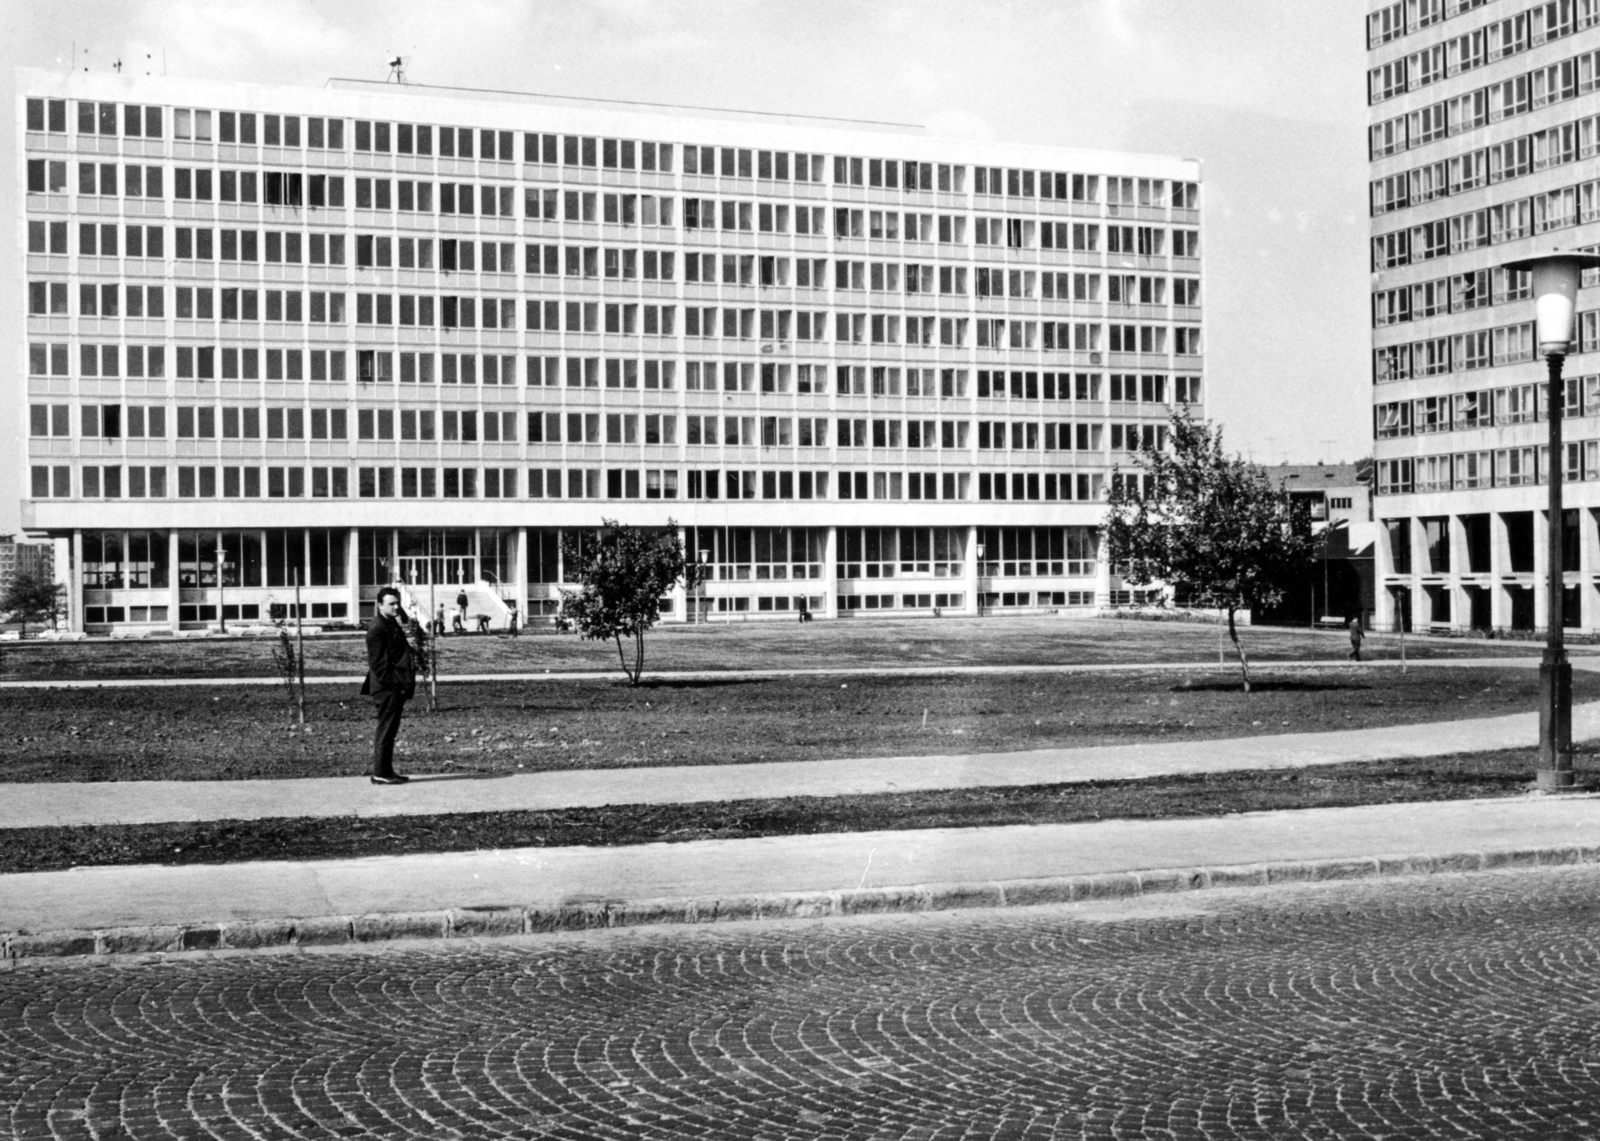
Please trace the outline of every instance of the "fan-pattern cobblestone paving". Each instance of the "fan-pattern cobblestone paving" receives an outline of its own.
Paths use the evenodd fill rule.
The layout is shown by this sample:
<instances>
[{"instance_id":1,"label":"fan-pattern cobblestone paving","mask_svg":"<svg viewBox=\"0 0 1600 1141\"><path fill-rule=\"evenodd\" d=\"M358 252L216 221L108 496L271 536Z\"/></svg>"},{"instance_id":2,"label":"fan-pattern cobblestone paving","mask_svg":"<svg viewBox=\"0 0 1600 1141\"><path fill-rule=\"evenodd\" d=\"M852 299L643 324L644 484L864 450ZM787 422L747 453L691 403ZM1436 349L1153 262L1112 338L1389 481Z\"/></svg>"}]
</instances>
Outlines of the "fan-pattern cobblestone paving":
<instances>
[{"instance_id":1,"label":"fan-pattern cobblestone paving","mask_svg":"<svg viewBox=\"0 0 1600 1141\"><path fill-rule=\"evenodd\" d=\"M1171 1138L1592 1137L1600 1134L1600 869L1577 868L1195 894L1120 904L557 936L463 945L412 943L372 950L21 966L0 976L0 1135L22 1139L321 1138L951 1138L1144 1137Z\"/></svg>"}]
</instances>

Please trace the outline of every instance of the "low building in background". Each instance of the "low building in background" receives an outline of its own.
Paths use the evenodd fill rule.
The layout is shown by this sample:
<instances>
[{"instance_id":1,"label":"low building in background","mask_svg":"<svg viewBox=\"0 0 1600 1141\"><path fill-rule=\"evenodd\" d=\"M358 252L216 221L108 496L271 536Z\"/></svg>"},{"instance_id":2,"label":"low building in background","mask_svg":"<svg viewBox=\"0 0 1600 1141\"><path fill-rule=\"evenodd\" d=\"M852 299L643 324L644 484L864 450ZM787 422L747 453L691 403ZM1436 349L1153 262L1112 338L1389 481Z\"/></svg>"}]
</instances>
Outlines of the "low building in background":
<instances>
[{"instance_id":1,"label":"low building in background","mask_svg":"<svg viewBox=\"0 0 1600 1141\"><path fill-rule=\"evenodd\" d=\"M1305 503L1312 533L1321 537L1317 559L1301 581L1291 585L1280 605L1254 616L1257 623L1300 625L1345 625L1358 616L1366 627L1372 623L1375 610L1374 553L1379 531L1372 510L1372 461L1366 460L1357 463L1273 465L1264 468L1271 482L1282 485L1292 499Z\"/></svg>"}]
</instances>

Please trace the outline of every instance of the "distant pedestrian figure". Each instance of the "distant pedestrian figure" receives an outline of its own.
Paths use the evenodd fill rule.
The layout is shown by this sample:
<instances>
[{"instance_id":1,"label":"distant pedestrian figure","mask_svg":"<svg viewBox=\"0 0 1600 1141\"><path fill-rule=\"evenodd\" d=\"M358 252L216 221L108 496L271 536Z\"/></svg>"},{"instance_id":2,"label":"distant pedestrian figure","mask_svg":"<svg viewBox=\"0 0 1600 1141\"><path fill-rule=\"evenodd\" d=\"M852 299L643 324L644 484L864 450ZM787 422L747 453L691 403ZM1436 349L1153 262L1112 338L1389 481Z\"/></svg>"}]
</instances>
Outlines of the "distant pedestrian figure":
<instances>
[{"instance_id":1,"label":"distant pedestrian figure","mask_svg":"<svg viewBox=\"0 0 1600 1141\"><path fill-rule=\"evenodd\" d=\"M1364 636L1359 618L1352 618L1349 623L1350 642L1352 648L1348 658L1359 662L1361 658L1361 648Z\"/></svg>"},{"instance_id":2,"label":"distant pedestrian figure","mask_svg":"<svg viewBox=\"0 0 1600 1141\"><path fill-rule=\"evenodd\" d=\"M439 635L443 635L445 631L444 608L443 604L438 604L433 621L433 633Z\"/></svg>"},{"instance_id":3,"label":"distant pedestrian figure","mask_svg":"<svg viewBox=\"0 0 1600 1141\"><path fill-rule=\"evenodd\" d=\"M415 694L415 674L413 654L404 628L409 620L401 608L399 592L392 587L383 587L377 595L377 612L366 630L366 645L369 667L361 692L377 701L377 724L375 732L371 781L375 784L400 784L409 779L393 771L393 750L406 701Z\"/></svg>"},{"instance_id":4,"label":"distant pedestrian figure","mask_svg":"<svg viewBox=\"0 0 1600 1141\"><path fill-rule=\"evenodd\" d=\"M463 590L456 596L456 613L453 618L453 628L455 632L464 633L469 601L467 593Z\"/></svg>"},{"instance_id":5,"label":"distant pedestrian figure","mask_svg":"<svg viewBox=\"0 0 1600 1141\"><path fill-rule=\"evenodd\" d=\"M515 601L507 601L509 612L507 623L507 632L509 636L515 637L519 636L519 613L517 605Z\"/></svg>"},{"instance_id":6,"label":"distant pedestrian figure","mask_svg":"<svg viewBox=\"0 0 1600 1141\"><path fill-rule=\"evenodd\" d=\"M490 632L490 616L486 613L480 613L476 618L476 623L477 633L486 634Z\"/></svg>"}]
</instances>

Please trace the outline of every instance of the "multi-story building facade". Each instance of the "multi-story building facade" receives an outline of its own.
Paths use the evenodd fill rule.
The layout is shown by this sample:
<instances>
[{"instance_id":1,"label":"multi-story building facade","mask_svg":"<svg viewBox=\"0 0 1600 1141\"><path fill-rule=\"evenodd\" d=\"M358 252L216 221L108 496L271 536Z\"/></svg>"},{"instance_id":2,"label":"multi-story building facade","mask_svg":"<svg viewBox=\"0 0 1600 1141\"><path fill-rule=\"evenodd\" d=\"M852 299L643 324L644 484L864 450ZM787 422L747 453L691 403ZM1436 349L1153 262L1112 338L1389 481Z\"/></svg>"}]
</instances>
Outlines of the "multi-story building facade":
<instances>
[{"instance_id":1,"label":"multi-story building facade","mask_svg":"<svg viewBox=\"0 0 1600 1141\"><path fill-rule=\"evenodd\" d=\"M1373 400L1376 470L1378 622L1466 629L1531 628L1546 626L1548 422L1546 366L1536 355L1528 275L1503 268L1522 256L1600 244L1600 1L1404 0L1373 5L1368 16L1372 246ZM1600 530L1600 361L1600 320L1590 271L1579 299L1579 346L1565 366L1563 471L1566 481L1564 622L1590 630L1600 628Z\"/></svg>"},{"instance_id":2,"label":"multi-story building facade","mask_svg":"<svg viewBox=\"0 0 1600 1141\"><path fill-rule=\"evenodd\" d=\"M474 611L553 615L564 576L562 534L590 532L604 518L682 528L688 552L711 565L708 585L671 603L674 618L954 612L1103 605L1120 591L1098 551L1103 492L1118 456L1161 429L1174 404L1202 407L1198 165L1188 160L933 139L859 124L609 106L358 82L311 89L21 71L18 103L27 338L17 363L25 376L24 527L71 540L73 624L96 632L136 624L176 628L281 615L299 593L312 620L354 622L385 583L469 589Z\"/></svg>"}]
</instances>

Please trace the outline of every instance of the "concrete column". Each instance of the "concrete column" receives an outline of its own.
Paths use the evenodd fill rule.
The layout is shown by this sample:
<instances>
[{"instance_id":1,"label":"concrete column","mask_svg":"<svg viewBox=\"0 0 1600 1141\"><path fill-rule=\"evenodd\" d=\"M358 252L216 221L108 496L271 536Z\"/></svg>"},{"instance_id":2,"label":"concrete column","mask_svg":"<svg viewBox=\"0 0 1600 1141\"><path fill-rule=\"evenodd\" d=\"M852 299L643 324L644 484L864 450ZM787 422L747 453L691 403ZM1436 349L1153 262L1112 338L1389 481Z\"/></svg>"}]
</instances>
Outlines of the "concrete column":
<instances>
[{"instance_id":1,"label":"concrete column","mask_svg":"<svg viewBox=\"0 0 1600 1141\"><path fill-rule=\"evenodd\" d=\"M1511 624L1511 609L1510 600L1503 582L1504 576L1510 573L1510 558L1508 534L1503 515L1499 512L1489 512L1491 588L1491 625L1498 630L1508 628Z\"/></svg>"},{"instance_id":2,"label":"concrete column","mask_svg":"<svg viewBox=\"0 0 1600 1141\"><path fill-rule=\"evenodd\" d=\"M350 528L347 545L347 564L346 575L347 579L348 621L359 625L361 621L360 604L359 541L360 537L359 528Z\"/></svg>"},{"instance_id":3,"label":"concrete column","mask_svg":"<svg viewBox=\"0 0 1600 1141\"><path fill-rule=\"evenodd\" d=\"M689 608L690 597L684 582L681 578L673 587L670 593L676 621L687 622L692 618ZM695 553L687 550L686 528L680 527L677 531L677 538L685 553L686 561L693 563ZM525 559L519 558L519 579L525 579L526 571ZM524 545L519 538L519 552ZM525 534L525 527L521 533Z\"/></svg>"},{"instance_id":4,"label":"concrete column","mask_svg":"<svg viewBox=\"0 0 1600 1141\"><path fill-rule=\"evenodd\" d=\"M838 557L838 528L831 526L826 529L823 572L824 606L824 618L829 620L836 619L839 613L837 561Z\"/></svg>"},{"instance_id":5,"label":"concrete column","mask_svg":"<svg viewBox=\"0 0 1600 1141\"><path fill-rule=\"evenodd\" d=\"M1471 605L1469 593L1463 583L1463 578L1468 575L1469 555L1463 519L1458 515L1448 516L1451 569L1449 583L1452 607L1452 626L1459 631L1469 629L1471 621Z\"/></svg>"},{"instance_id":6,"label":"concrete column","mask_svg":"<svg viewBox=\"0 0 1600 1141\"><path fill-rule=\"evenodd\" d=\"M1581 585L1580 594L1583 602L1582 627L1586 632L1593 631L1600 623L1596 620L1600 610L1600 594L1596 590L1594 583L1595 571L1600 562L1600 525L1595 509L1579 509L1580 547L1580 564L1579 581Z\"/></svg>"},{"instance_id":7,"label":"concrete column","mask_svg":"<svg viewBox=\"0 0 1600 1141\"><path fill-rule=\"evenodd\" d=\"M1380 518L1377 522L1377 534L1374 546L1374 606L1373 623L1377 629L1390 629L1397 618L1396 611L1387 581L1393 572L1394 560L1388 521Z\"/></svg>"},{"instance_id":8,"label":"concrete column","mask_svg":"<svg viewBox=\"0 0 1600 1141\"><path fill-rule=\"evenodd\" d=\"M1104 529L1100 528L1098 536L1096 566L1096 585L1095 589L1097 604L1107 607L1110 603L1112 567L1108 552L1108 546Z\"/></svg>"},{"instance_id":9,"label":"concrete column","mask_svg":"<svg viewBox=\"0 0 1600 1141\"><path fill-rule=\"evenodd\" d=\"M1550 522L1548 512L1536 509L1533 513L1534 571L1534 624L1537 629L1548 629L1550 619L1547 583L1550 570L1548 549Z\"/></svg>"},{"instance_id":10,"label":"concrete column","mask_svg":"<svg viewBox=\"0 0 1600 1141\"><path fill-rule=\"evenodd\" d=\"M168 542L169 546L168 559L170 582L169 605L170 628L174 633L178 632L180 621L179 617L180 605L179 541L179 532L175 529L168 532Z\"/></svg>"},{"instance_id":11,"label":"concrete column","mask_svg":"<svg viewBox=\"0 0 1600 1141\"><path fill-rule=\"evenodd\" d=\"M80 632L84 629L83 536L81 529L75 529L72 534L68 574L69 591L67 623L69 631Z\"/></svg>"},{"instance_id":12,"label":"concrete column","mask_svg":"<svg viewBox=\"0 0 1600 1141\"><path fill-rule=\"evenodd\" d=\"M1419 516L1410 516L1405 521L1410 538L1411 556L1411 568L1405 582L1410 592L1410 607L1413 630L1419 632L1426 629L1431 617L1430 598L1420 585L1421 576L1429 569L1426 533Z\"/></svg>"},{"instance_id":13,"label":"concrete column","mask_svg":"<svg viewBox=\"0 0 1600 1141\"><path fill-rule=\"evenodd\" d=\"M970 615L978 615L978 598L979 582L977 552L978 530L977 526L968 526L966 536L963 563L963 586L966 602L963 613Z\"/></svg>"},{"instance_id":14,"label":"concrete column","mask_svg":"<svg viewBox=\"0 0 1600 1141\"><path fill-rule=\"evenodd\" d=\"M519 625L526 629L529 614L528 569L528 528L524 526L516 529L515 575L516 580L513 591L513 596L517 606Z\"/></svg>"}]
</instances>

